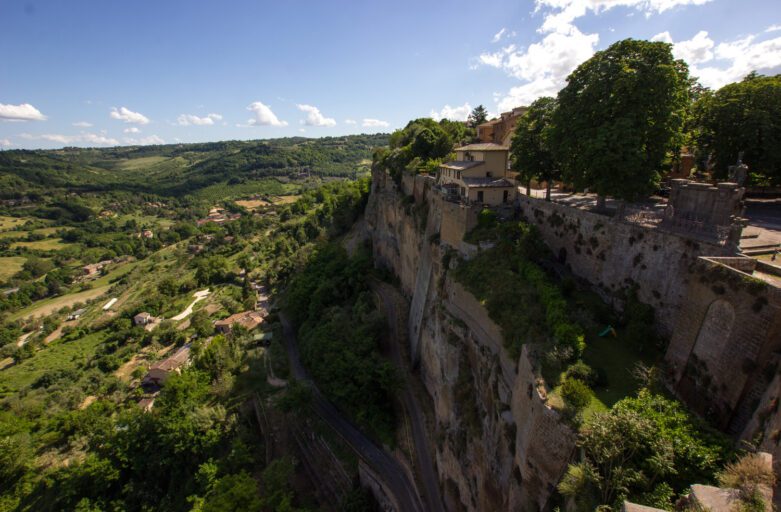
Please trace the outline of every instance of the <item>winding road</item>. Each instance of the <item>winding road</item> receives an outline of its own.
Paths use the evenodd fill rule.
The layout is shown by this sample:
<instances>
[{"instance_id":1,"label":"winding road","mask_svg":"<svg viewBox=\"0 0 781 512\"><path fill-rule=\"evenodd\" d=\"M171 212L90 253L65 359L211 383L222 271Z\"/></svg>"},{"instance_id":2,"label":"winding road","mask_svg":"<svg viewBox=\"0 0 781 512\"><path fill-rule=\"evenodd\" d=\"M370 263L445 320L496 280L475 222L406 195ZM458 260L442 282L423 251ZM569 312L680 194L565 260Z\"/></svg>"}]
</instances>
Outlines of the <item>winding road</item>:
<instances>
[{"instance_id":1,"label":"winding road","mask_svg":"<svg viewBox=\"0 0 781 512\"><path fill-rule=\"evenodd\" d=\"M297 380L308 382L312 389L312 407L315 413L329 425L379 477L387 488L393 495L400 508L400 512L422 512L427 510L423 505L413 483L409 479L399 463L389 454L372 441L340 413L320 392L314 384L300 360L300 356L294 331L289 321L284 314L280 313L280 319L282 324L286 347L293 377Z\"/></svg>"},{"instance_id":2,"label":"winding road","mask_svg":"<svg viewBox=\"0 0 781 512\"><path fill-rule=\"evenodd\" d=\"M403 389L402 400L411 422L413 442L415 447L419 475L425 490L425 497L429 510L436 512L444 512L445 510L441 497L439 486L439 480L432 459L432 453L426 432L424 417L417 399L410 386L406 385ZM396 306L397 302L393 297L399 293L387 283L375 281L370 285L379 298L381 306L384 311L389 327L388 345L390 349L393 362L398 369L406 377L405 382L411 378L400 349L401 344L404 343L404 337L399 331L399 320Z\"/></svg>"}]
</instances>

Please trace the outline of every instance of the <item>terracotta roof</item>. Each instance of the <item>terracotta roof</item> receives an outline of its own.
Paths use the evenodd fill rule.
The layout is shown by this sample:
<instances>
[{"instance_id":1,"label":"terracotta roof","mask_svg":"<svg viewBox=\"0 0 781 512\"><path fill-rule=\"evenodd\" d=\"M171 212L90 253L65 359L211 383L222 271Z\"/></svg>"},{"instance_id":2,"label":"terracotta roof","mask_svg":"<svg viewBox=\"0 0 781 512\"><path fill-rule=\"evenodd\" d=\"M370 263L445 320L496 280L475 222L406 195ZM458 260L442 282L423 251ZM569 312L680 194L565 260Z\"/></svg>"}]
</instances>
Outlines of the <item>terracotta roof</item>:
<instances>
[{"instance_id":1,"label":"terracotta roof","mask_svg":"<svg viewBox=\"0 0 781 512\"><path fill-rule=\"evenodd\" d=\"M464 183L471 188L511 188L516 186L509 181L503 178L497 178L488 177L484 178L463 178Z\"/></svg>"},{"instance_id":2,"label":"terracotta roof","mask_svg":"<svg viewBox=\"0 0 781 512\"><path fill-rule=\"evenodd\" d=\"M263 322L263 317L260 312L252 311L245 311L247 312L238 313L230 316L222 320L215 321L215 326L230 326L234 324L238 324L249 330L253 329Z\"/></svg>"},{"instance_id":3,"label":"terracotta roof","mask_svg":"<svg viewBox=\"0 0 781 512\"><path fill-rule=\"evenodd\" d=\"M484 164L484 161L450 161L452 162L447 162L440 165L441 168L456 170L463 170L479 166Z\"/></svg>"},{"instance_id":4,"label":"terracotta roof","mask_svg":"<svg viewBox=\"0 0 781 512\"><path fill-rule=\"evenodd\" d=\"M455 151L509 151L509 147L504 145L493 143L475 143L456 148Z\"/></svg>"},{"instance_id":5,"label":"terracotta roof","mask_svg":"<svg viewBox=\"0 0 781 512\"><path fill-rule=\"evenodd\" d=\"M171 356L163 360L152 365L149 369L157 369L165 371L171 371L182 366L187 363L190 353L190 345L184 345Z\"/></svg>"}]
</instances>

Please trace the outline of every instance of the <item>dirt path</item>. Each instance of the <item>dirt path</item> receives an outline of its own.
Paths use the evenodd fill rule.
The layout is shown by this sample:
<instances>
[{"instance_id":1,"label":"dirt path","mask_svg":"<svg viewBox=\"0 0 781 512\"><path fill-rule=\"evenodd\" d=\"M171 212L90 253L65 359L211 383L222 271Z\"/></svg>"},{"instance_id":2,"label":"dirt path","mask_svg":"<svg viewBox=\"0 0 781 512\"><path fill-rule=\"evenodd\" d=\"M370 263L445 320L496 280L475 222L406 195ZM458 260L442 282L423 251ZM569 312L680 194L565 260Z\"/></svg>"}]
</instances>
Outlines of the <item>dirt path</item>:
<instances>
[{"instance_id":1,"label":"dirt path","mask_svg":"<svg viewBox=\"0 0 781 512\"><path fill-rule=\"evenodd\" d=\"M60 337L64 328L70 326L74 326L79 322L76 320L72 320L70 321L66 321L62 323L51 333L44 339L44 343L48 344L54 341Z\"/></svg>"},{"instance_id":2,"label":"dirt path","mask_svg":"<svg viewBox=\"0 0 781 512\"><path fill-rule=\"evenodd\" d=\"M194 293L193 296L196 299L181 313L171 318L171 320L175 321L179 321L185 319L191 314L196 303L206 298L210 293L209 289L205 289Z\"/></svg>"},{"instance_id":3,"label":"dirt path","mask_svg":"<svg viewBox=\"0 0 781 512\"><path fill-rule=\"evenodd\" d=\"M21 347L25 345L29 337L33 335L36 331L31 331L20 336L16 344L17 347Z\"/></svg>"}]
</instances>

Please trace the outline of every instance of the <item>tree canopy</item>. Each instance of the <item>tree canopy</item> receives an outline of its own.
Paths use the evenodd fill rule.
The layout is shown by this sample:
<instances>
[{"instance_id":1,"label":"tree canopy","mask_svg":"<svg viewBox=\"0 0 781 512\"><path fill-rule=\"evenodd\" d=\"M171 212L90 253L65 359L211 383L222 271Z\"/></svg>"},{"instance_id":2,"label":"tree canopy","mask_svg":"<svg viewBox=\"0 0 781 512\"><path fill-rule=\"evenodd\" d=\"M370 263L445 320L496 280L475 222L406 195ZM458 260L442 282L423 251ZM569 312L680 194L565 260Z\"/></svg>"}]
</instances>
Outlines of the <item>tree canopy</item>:
<instances>
[{"instance_id":1,"label":"tree canopy","mask_svg":"<svg viewBox=\"0 0 781 512\"><path fill-rule=\"evenodd\" d=\"M486 108L481 104L472 110L467 120L468 127L474 128L483 123L487 121L488 117L488 112Z\"/></svg>"},{"instance_id":2,"label":"tree canopy","mask_svg":"<svg viewBox=\"0 0 781 512\"><path fill-rule=\"evenodd\" d=\"M553 119L557 106L556 98L544 97L534 101L527 112L518 120L511 146L511 154L513 169L518 172L520 181L527 183L533 179L544 180L548 182L547 199L550 195L550 180L559 178L558 167L551 145L551 136Z\"/></svg>"},{"instance_id":3,"label":"tree canopy","mask_svg":"<svg viewBox=\"0 0 781 512\"><path fill-rule=\"evenodd\" d=\"M696 112L701 130L698 142L700 146L711 152L717 177L726 178L728 167L736 163L740 152L743 151L743 162L749 166L750 171L762 174L772 182L777 183L781 182L781 75L769 76L760 76L752 72L743 81L726 85L714 93L703 95L698 102Z\"/></svg>"},{"instance_id":4,"label":"tree canopy","mask_svg":"<svg viewBox=\"0 0 781 512\"><path fill-rule=\"evenodd\" d=\"M557 155L561 162L566 178L579 189L590 188L602 196L611 195L621 199L632 200L651 191L658 182L660 168L668 151L676 146L688 99L688 69L683 61L673 59L670 44L627 39L615 43L579 66L568 78L566 87L559 92L559 107L555 115L553 136Z\"/></svg>"}]
</instances>

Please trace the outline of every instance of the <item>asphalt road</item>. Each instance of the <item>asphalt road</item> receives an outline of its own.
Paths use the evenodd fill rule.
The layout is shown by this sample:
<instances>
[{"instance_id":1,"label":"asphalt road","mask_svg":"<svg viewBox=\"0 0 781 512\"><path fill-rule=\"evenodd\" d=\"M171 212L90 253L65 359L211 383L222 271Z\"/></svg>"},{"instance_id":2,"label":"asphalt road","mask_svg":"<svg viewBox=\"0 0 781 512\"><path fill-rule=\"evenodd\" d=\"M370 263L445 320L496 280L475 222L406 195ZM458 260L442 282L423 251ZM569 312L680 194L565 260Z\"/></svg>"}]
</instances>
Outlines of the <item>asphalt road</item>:
<instances>
[{"instance_id":1,"label":"asphalt road","mask_svg":"<svg viewBox=\"0 0 781 512\"><path fill-rule=\"evenodd\" d=\"M312 407L315 413L329 425L379 477L394 496L401 509L399 512L421 512L426 511L413 485L400 465L392 456L373 442L348 420L320 393L301 362L294 330L284 314L280 314L285 343L292 372L294 379L309 382L312 388Z\"/></svg>"},{"instance_id":2,"label":"asphalt road","mask_svg":"<svg viewBox=\"0 0 781 512\"><path fill-rule=\"evenodd\" d=\"M417 455L418 471L425 490L425 500L430 511L439 512L445 511L440 492L438 476L435 470L425 428L424 417L417 399L409 386L405 386L402 395L402 399L411 421L413 441ZM387 283L375 282L372 287L379 297L389 325L389 345L393 361L400 372L409 378L409 372L403 362L400 346L403 338L398 331L398 314L392 294L396 293Z\"/></svg>"}]
</instances>

